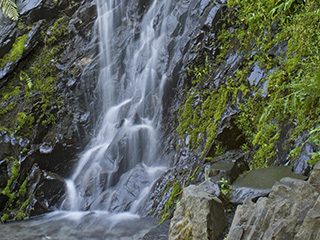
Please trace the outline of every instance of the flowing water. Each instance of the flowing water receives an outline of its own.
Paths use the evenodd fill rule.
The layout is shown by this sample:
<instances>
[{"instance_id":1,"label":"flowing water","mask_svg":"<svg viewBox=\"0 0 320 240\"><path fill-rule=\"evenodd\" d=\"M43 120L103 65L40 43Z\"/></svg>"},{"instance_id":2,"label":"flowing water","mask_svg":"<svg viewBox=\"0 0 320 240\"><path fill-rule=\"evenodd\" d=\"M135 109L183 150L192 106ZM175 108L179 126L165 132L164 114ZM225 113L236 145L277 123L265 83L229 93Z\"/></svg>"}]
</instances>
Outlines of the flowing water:
<instances>
[{"instance_id":1,"label":"flowing water","mask_svg":"<svg viewBox=\"0 0 320 240\"><path fill-rule=\"evenodd\" d=\"M97 125L96 134L82 155L72 175L66 180L67 196L57 211L34 220L24 222L19 225L12 224L7 231L11 231L12 237L22 239L138 239L157 224L155 220L138 216L143 210L153 185L158 178L167 170L169 163L162 157L163 151L160 141L161 137L160 125L162 118L164 96L166 83L177 64L183 57L181 50L190 38L192 21L187 22L191 4L193 9L204 8L209 2L178 0L129 1L125 0L97 0L98 18L96 22L96 27L99 34L100 56L100 71L98 84L101 106L101 115ZM138 7L137 2L147 4L146 8ZM21 234L12 230L15 226L21 230ZM195 19L200 19L194 10Z\"/></svg>"},{"instance_id":2,"label":"flowing water","mask_svg":"<svg viewBox=\"0 0 320 240\"><path fill-rule=\"evenodd\" d=\"M97 22L100 39L100 70L98 87L101 95L102 111L100 126L95 137L91 142L88 148L83 154L71 178L67 180L67 198L62 207L66 210L79 211L99 210L115 212L129 211L135 214L153 182L166 170L166 165L160 158L161 147L159 141L158 127L161 119L162 105L161 101L163 89L166 77L159 67L162 58L161 54L166 48L166 17L170 14L171 1L153 1L144 14L141 22L136 22L140 20L128 16L127 1L111 0L99 0L98 5L98 17ZM130 34L126 34L126 42L125 46L119 46L118 31L123 24L131 26Z\"/></svg>"}]
</instances>

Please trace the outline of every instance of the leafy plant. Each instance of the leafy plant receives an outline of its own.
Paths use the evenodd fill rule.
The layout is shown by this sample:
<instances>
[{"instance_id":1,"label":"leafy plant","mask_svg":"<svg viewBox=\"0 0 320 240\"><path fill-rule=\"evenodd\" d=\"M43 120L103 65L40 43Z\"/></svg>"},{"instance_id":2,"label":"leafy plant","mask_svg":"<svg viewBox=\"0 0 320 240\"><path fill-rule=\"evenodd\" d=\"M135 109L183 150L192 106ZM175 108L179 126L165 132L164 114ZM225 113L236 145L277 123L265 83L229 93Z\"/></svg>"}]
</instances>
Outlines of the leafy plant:
<instances>
[{"instance_id":1,"label":"leafy plant","mask_svg":"<svg viewBox=\"0 0 320 240\"><path fill-rule=\"evenodd\" d=\"M16 2L14 2L10 0L0 0L0 8L2 9L3 13L4 14L12 20L14 21L18 20L19 15L17 7L15 3Z\"/></svg>"},{"instance_id":2,"label":"leafy plant","mask_svg":"<svg viewBox=\"0 0 320 240\"><path fill-rule=\"evenodd\" d=\"M232 187L229 183L227 179L221 178L221 180L217 181L218 184L220 188L221 192L222 195L224 199L230 199L230 195L232 191Z\"/></svg>"}]
</instances>

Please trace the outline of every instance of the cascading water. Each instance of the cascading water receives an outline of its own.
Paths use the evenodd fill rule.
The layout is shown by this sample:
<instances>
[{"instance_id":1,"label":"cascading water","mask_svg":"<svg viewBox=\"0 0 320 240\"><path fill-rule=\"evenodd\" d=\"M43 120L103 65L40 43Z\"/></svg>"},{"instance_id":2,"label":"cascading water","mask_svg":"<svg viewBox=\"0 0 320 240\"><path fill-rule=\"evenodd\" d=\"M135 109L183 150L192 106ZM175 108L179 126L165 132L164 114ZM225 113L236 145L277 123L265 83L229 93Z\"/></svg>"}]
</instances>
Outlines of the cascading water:
<instances>
[{"instance_id":1,"label":"cascading water","mask_svg":"<svg viewBox=\"0 0 320 240\"><path fill-rule=\"evenodd\" d=\"M191 57L189 47L195 36L200 36L201 27L214 19L218 8L212 7L212 0L101 0L97 0L98 19L95 26L99 33L100 49L100 70L98 86L101 108L100 119L97 124L97 129L91 142L83 153L72 175L66 180L67 196L58 210L35 219L6 225L0 232L0 238L9 236L13 239L91 239L125 240L140 239L159 223L155 219L142 217L148 212L148 197L155 181L167 169L169 164L165 158L161 144L161 127L164 100L168 98L168 86L172 85L176 88L176 83L180 78L181 70Z\"/></svg>"},{"instance_id":2,"label":"cascading water","mask_svg":"<svg viewBox=\"0 0 320 240\"><path fill-rule=\"evenodd\" d=\"M111 0L97 0L98 14L97 24L99 29L100 43L100 72L98 86L100 90L102 106L102 111L100 127L95 137L91 142L88 148L83 154L71 178L67 180L67 198L62 208L75 211L93 210L116 211L130 211L135 213L139 207L139 202L148 191L151 185L166 168L160 157L161 147L158 141L158 129L161 113L163 87L167 77L160 67L164 65L162 54L166 54L167 44L166 34L167 24L166 19L172 8L171 1L160 1L156 0L151 3L141 20L128 15L126 7L127 1ZM124 24L129 26L126 36L125 45L119 46L119 33L117 27Z\"/></svg>"}]
</instances>

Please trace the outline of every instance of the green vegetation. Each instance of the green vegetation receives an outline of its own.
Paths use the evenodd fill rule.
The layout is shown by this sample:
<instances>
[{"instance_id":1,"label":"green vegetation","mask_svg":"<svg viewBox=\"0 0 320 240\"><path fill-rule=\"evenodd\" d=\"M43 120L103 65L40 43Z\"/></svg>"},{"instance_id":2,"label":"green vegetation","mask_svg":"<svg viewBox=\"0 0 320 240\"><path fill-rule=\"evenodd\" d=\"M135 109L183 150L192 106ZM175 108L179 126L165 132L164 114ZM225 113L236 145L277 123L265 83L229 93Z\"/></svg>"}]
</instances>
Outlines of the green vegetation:
<instances>
[{"instance_id":1,"label":"green vegetation","mask_svg":"<svg viewBox=\"0 0 320 240\"><path fill-rule=\"evenodd\" d=\"M21 57L25 49L25 44L28 37L28 34L24 34L16 39L16 40L12 47L11 51L5 55L1 60L0 58L0 67L3 68L7 63L17 61L19 57Z\"/></svg>"},{"instance_id":2,"label":"green vegetation","mask_svg":"<svg viewBox=\"0 0 320 240\"><path fill-rule=\"evenodd\" d=\"M176 204L178 197L182 194L182 190L180 182L176 180L173 184L172 188L172 192L171 192L169 200L166 203L164 208L160 214L161 216L162 214L162 221L158 224L161 224L166 220L170 213L169 211L172 207L175 203ZM171 184L173 183L168 183L167 185L167 189ZM167 192L169 189L164 190Z\"/></svg>"},{"instance_id":3,"label":"green vegetation","mask_svg":"<svg viewBox=\"0 0 320 240\"><path fill-rule=\"evenodd\" d=\"M234 103L239 90L241 92L241 85L229 78L227 83L221 85L218 89L212 89L211 91L198 89L204 89L201 84L201 88L198 85L190 90L188 94L189 96L185 103L180 115L179 121L179 125L177 130L180 138L184 138L189 137L188 145L192 149L199 149L204 143L205 147L201 151L203 156L208 150L217 133L223 111L224 111L228 103ZM198 68L192 71L196 79L200 75L199 70L202 72L202 68ZM221 147L218 143L216 146L216 155L221 154ZM210 71L208 71L203 80L202 84L206 83L211 78L207 78Z\"/></svg>"},{"instance_id":4,"label":"green vegetation","mask_svg":"<svg viewBox=\"0 0 320 240\"><path fill-rule=\"evenodd\" d=\"M221 197L223 201L223 202L228 203L232 197L231 193L232 191L232 187L229 183L227 179L221 178L221 180L217 181L217 185L218 184L221 191Z\"/></svg>"},{"instance_id":5,"label":"green vegetation","mask_svg":"<svg viewBox=\"0 0 320 240\"><path fill-rule=\"evenodd\" d=\"M273 163L277 150L276 144L284 126L290 126L289 141L290 158L293 159L298 156L305 142L311 142L320 147L320 104L320 2L313 0L279 0L275 1L263 0L258 2L251 0L242 1L238 0L228 0L228 6L232 11L226 18L216 43L219 48L219 55L209 63L195 67L188 71L193 86L189 92L180 117L178 132L181 139L189 136L189 147L194 150L199 149L200 143L205 142L205 148L201 150L205 153L214 140L221 115L227 104L234 104L241 110L236 119L237 125L242 131L247 141L245 146L246 150L251 149L253 153L251 168L265 167ZM217 87L212 87L210 81L221 64L230 53L235 52L237 47L237 53L243 55L245 60L235 75ZM250 85L248 81L249 75L256 63L267 73L266 77L256 85ZM314 165L319 161L320 151L311 155L310 164ZM301 143L296 145L296 140L307 132L309 136ZM237 96L236 89L243 94L242 101L235 101ZM209 92L207 86L211 86Z\"/></svg>"},{"instance_id":6,"label":"green vegetation","mask_svg":"<svg viewBox=\"0 0 320 240\"><path fill-rule=\"evenodd\" d=\"M4 213L1 218L1 221L4 222L11 218L18 220L25 219L28 215L27 207L32 196L33 195L27 196L27 180L25 180L20 186L18 180L20 168L20 163L12 157L8 158L8 162L13 162L11 170L11 176L7 183L7 186L1 191L4 195L8 196L9 200L7 201ZM24 199L27 199L22 203L20 201Z\"/></svg>"},{"instance_id":7,"label":"green vegetation","mask_svg":"<svg viewBox=\"0 0 320 240\"><path fill-rule=\"evenodd\" d=\"M32 60L26 63L23 69L14 74L11 81L2 89L0 96L0 105L2 106L0 110L0 116L3 116L0 129L7 130L18 136L28 137L33 128L34 124L40 124L48 126L56 123L56 116L52 113L61 106L61 98L57 95L56 88L57 68L57 60L59 55L66 47L61 38L67 35L66 27L68 22L66 17L61 17L53 25L53 26L42 32L43 42L43 46L33 54ZM9 62L17 61L19 57L23 54L28 36L27 33L17 38L11 49L0 61L0 65L3 69ZM17 104L22 95L24 96L25 102Z\"/></svg>"},{"instance_id":8,"label":"green vegetation","mask_svg":"<svg viewBox=\"0 0 320 240\"><path fill-rule=\"evenodd\" d=\"M21 61L19 61L26 50L26 44L28 40L28 32L32 27L26 25L20 19L19 23L20 31L22 35L17 38L11 49L0 61L0 68L4 68L13 62L19 62L14 71L8 75L8 81L1 87L0 96L0 131L6 130L10 136L14 136L18 141L21 137L31 139L35 134L35 128L40 126L51 127L55 124L59 116L57 112L61 106L62 98L57 92L57 80L60 76L58 74L57 62L66 47L64 40L68 33L67 28L68 21L67 17L62 17L50 26L44 21L41 29L43 30L37 46ZM12 153L14 156L5 159L8 166L12 166L11 171L6 187L0 191L8 197L5 208L2 212L1 221L4 222L10 219L23 219L27 218L30 211L30 201L33 195L28 192L28 185L25 173L20 173L20 166L17 155L25 156L27 149L23 149L20 153Z\"/></svg>"},{"instance_id":9,"label":"green vegetation","mask_svg":"<svg viewBox=\"0 0 320 240\"><path fill-rule=\"evenodd\" d=\"M52 28L52 29L48 30L51 32L48 35L49 38L48 39L46 42L50 45L51 45L57 42L57 38L62 37L60 36L64 36L67 34L66 27L67 20L66 17L62 17L57 20Z\"/></svg>"},{"instance_id":10,"label":"green vegetation","mask_svg":"<svg viewBox=\"0 0 320 240\"><path fill-rule=\"evenodd\" d=\"M0 7L2 10L4 15L5 15L10 18L10 19L14 21L18 20L19 15L17 7L15 3L16 2L14 2L10 0L0 0Z\"/></svg>"}]
</instances>

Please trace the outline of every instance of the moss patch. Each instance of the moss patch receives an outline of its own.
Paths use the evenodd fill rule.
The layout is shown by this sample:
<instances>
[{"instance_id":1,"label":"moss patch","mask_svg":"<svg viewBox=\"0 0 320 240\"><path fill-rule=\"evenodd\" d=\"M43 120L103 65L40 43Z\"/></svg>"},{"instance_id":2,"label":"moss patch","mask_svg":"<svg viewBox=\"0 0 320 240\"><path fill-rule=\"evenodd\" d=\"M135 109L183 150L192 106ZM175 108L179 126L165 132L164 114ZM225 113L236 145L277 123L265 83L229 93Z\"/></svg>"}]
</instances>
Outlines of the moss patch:
<instances>
[{"instance_id":1,"label":"moss patch","mask_svg":"<svg viewBox=\"0 0 320 240\"><path fill-rule=\"evenodd\" d=\"M24 34L16 39L15 43L13 44L12 48L4 57L0 59L0 65L2 69L8 62L13 62L17 61L19 57L21 57L23 53L26 48L25 46L27 38L28 38L28 34Z\"/></svg>"},{"instance_id":2,"label":"moss patch","mask_svg":"<svg viewBox=\"0 0 320 240\"><path fill-rule=\"evenodd\" d=\"M221 115L227 104L235 104L240 110L236 120L237 125L242 131L247 143L243 148L250 149L253 155L251 163L251 168L265 167L273 163L277 150L277 143L282 130L281 126L288 124L294 126L289 141L291 141L289 159L294 159L299 153L301 148L305 142L311 142L320 147L320 107L319 103L320 97L320 41L320 2L314 0L302 1L298 0L274 1L265 0L257 2L252 0L248 1L228 0L230 14L226 16L225 23L221 29L216 43L211 43L217 45L220 52L215 59L211 60L211 64L206 63L189 70L189 75L192 79L193 86L189 92L180 116L178 131L180 138L188 139L189 147L193 150L199 149L205 142L205 147L201 149L203 154L214 140ZM242 65L235 74L218 86L213 86L210 82L215 72L231 53L236 51L243 56ZM256 85L247 84L253 67L256 63L267 75ZM314 165L318 162L320 153L318 152L311 155L310 163ZM304 142L297 144L295 140L308 131L308 136ZM235 98L237 89L241 91L243 97L240 102ZM236 50L231 46L238 46Z\"/></svg>"}]
</instances>

